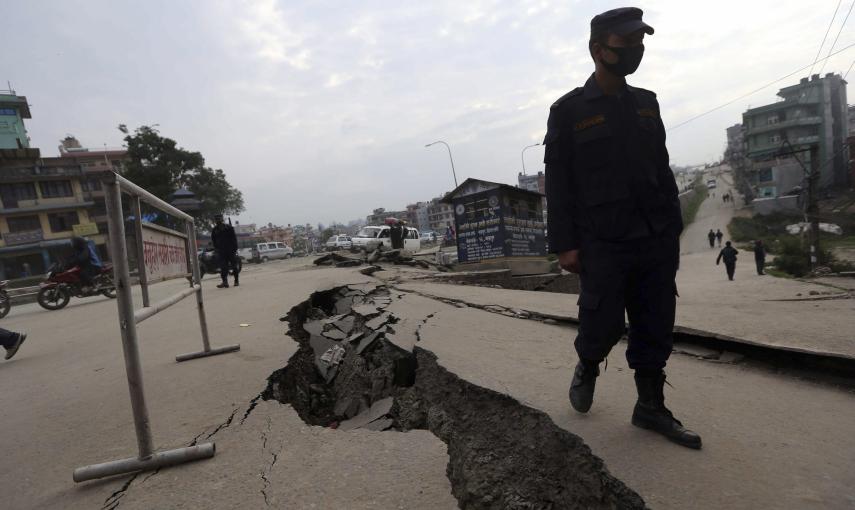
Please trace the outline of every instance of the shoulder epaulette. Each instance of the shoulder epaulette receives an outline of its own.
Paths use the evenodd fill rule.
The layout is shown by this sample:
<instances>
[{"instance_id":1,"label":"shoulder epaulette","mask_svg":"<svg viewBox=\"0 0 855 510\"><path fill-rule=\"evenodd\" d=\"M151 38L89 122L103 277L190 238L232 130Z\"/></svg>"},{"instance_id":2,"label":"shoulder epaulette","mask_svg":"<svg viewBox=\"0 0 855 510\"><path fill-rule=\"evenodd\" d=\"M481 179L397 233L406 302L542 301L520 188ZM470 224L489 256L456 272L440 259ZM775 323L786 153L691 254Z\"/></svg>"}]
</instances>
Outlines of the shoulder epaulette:
<instances>
[{"instance_id":1,"label":"shoulder epaulette","mask_svg":"<svg viewBox=\"0 0 855 510\"><path fill-rule=\"evenodd\" d=\"M651 95L654 98L656 98L656 93L652 91L642 88L627 85L627 87L630 91L645 94Z\"/></svg>"},{"instance_id":2,"label":"shoulder epaulette","mask_svg":"<svg viewBox=\"0 0 855 510\"><path fill-rule=\"evenodd\" d=\"M551 105L550 109L553 109L557 107L564 101L569 98L582 94L584 90L582 87L577 87L579 88L574 89L561 97L557 100Z\"/></svg>"}]
</instances>

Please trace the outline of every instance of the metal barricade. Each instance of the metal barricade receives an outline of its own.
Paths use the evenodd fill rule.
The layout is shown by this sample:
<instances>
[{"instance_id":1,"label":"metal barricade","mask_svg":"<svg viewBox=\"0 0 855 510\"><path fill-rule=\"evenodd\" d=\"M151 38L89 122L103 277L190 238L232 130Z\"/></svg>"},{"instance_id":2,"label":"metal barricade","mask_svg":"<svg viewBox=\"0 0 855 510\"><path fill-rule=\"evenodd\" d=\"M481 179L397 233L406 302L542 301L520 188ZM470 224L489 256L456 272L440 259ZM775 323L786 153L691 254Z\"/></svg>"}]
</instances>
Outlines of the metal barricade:
<instances>
[{"instance_id":1,"label":"metal barricade","mask_svg":"<svg viewBox=\"0 0 855 510\"><path fill-rule=\"evenodd\" d=\"M202 295L200 270L197 255L193 218L113 172L105 172L100 176L104 190L108 219L109 239L117 296L118 315L127 377L139 452L138 457L119 460L76 468L73 473L73 481L78 482L127 473L149 470L215 456L215 443L208 443L155 453L145 398L136 324L177 303L195 293L203 346L203 351L176 356L176 362L239 350L239 344L212 349L210 345ZM144 227L155 235L160 234L170 242L174 243L183 238L184 252L190 271L190 288L154 304L150 303L148 284L152 275L146 267L146 256L144 242ZM139 280L142 292L143 308L135 311L132 296L122 203L122 191L131 196L135 227ZM141 201L182 221L185 227L184 233L152 225L142 225ZM187 266L180 272L179 246L163 244L159 254L155 251L155 259L160 255L172 265L173 274L167 270L159 275L159 280L188 276Z\"/></svg>"}]
</instances>

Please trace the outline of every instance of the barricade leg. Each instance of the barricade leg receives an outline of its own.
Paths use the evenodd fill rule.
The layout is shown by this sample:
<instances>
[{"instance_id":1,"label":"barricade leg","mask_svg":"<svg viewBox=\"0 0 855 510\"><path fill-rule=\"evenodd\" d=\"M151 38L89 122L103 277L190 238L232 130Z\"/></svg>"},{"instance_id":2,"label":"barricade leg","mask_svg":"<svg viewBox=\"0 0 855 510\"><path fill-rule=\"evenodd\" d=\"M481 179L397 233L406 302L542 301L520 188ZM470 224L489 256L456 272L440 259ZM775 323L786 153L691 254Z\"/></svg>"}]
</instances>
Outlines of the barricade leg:
<instances>
[{"instance_id":1,"label":"barricade leg","mask_svg":"<svg viewBox=\"0 0 855 510\"><path fill-rule=\"evenodd\" d=\"M212 349L210 345L205 311L201 287L201 274L198 260L195 255L196 253L196 245L195 228L192 222L187 222L186 228L189 251L192 255L190 259L192 270L193 280L193 284L199 284L199 289L195 292L196 296L197 308L203 345L203 350L198 352L179 355L175 358L177 362L181 362L194 359L237 351L241 348L239 344L230 345L218 348Z\"/></svg>"}]
</instances>

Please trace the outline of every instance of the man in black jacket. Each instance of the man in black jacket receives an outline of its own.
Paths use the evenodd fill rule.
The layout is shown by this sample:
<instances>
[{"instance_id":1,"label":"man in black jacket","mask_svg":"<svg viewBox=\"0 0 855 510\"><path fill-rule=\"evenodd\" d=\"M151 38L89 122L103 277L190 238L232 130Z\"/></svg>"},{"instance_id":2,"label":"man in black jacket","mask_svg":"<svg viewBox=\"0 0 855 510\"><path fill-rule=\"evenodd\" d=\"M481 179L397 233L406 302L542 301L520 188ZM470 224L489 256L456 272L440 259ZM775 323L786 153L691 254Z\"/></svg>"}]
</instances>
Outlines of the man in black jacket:
<instances>
[{"instance_id":1,"label":"man in black jacket","mask_svg":"<svg viewBox=\"0 0 855 510\"><path fill-rule=\"evenodd\" d=\"M765 262L766 252L762 240L756 240L754 247L754 254L757 272L758 275L764 275Z\"/></svg>"},{"instance_id":2,"label":"man in black jacket","mask_svg":"<svg viewBox=\"0 0 855 510\"><path fill-rule=\"evenodd\" d=\"M624 313L629 317L629 342L626 355L630 368L634 369L638 398L632 417L632 424L655 431L686 447L701 448L701 437L683 426L664 405L664 368L672 350L672 332L675 316L676 292L675 279L679 261L679 235L683 228L676 181L670 168L664 129L655 93L626 85L625 76L634 72L642 60L644 34L653 34L653 29L643 21L640 8L620 8L593 17L589 47L597 69L584 85L559 98L550 109L545 151L549 246L563 268L580 275L579 328L575 344L579 358L569 392L572 406L579 412L587 412L591 406L600 364L625 331Z\"/></svg>"},{"instance_id":3,"label":"man in black jacket","mask_svg":"<svg viewBox=\"0 0 855 510\"><path fill-rule=\"evenodd\" d=\"M731 242L727 241L725 247L720 252L717 258L716 265L719 265L723 258L725 264L726 270L729 280L734 281L735 266L736 264L738 251L732 247Z\"/></svg>"},{"instance_id":4,"label":"man in black jacket","mask_svg":"<svg viewBox=\"0 0 855 510\"><path fill-rule=\"evenodd\" d=\"M234 279L234 286L239 286L239 268L236 254L238 246L235 232L233 226L223 223L223 215L216 215L215 220L216 224L212 230L211 234L212 242L220 262L220 271L222 280L221 284L217 285L218 288L228 288L229 286L227 278L230 266L233 271Z\"/></svg>"},{"instance_id":5,"label":"man in black jacket","mask_svg":"<svg viewBox=\"0 0 855 510\"><path fill-rule=\"evenodd\" d=\"M87 240L81 237L73 236L71 241L73 253L69 258L65 260L65 268L68 269L75 267L80 267L80 278L84 293L88 292L92 286L94 278L100 272L101 268L93 258Z\"/></svg>"}]
</instances>

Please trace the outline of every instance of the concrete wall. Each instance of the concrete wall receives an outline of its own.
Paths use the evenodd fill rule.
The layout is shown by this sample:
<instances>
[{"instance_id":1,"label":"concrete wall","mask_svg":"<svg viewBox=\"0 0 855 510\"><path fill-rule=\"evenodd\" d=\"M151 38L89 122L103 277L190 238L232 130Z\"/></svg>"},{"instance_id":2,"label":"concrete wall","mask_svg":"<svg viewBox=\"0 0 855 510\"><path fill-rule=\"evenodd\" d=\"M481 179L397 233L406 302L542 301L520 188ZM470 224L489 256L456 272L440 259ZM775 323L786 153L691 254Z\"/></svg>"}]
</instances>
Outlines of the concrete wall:
<instances>
[{"instance_id":1,"label":"concrete wall","mask_svg":"<svg viewBox=\"0 0 855 510\"><path fill-rule=\"evenodd\" d=\"M801 211L801 205L798 196L785 196L787 197L767 198L762 198L754 199L751 203L754 213L761 215L768 215L777 212L783 212L796 213Z\"/></svg>"}]
</instances>

